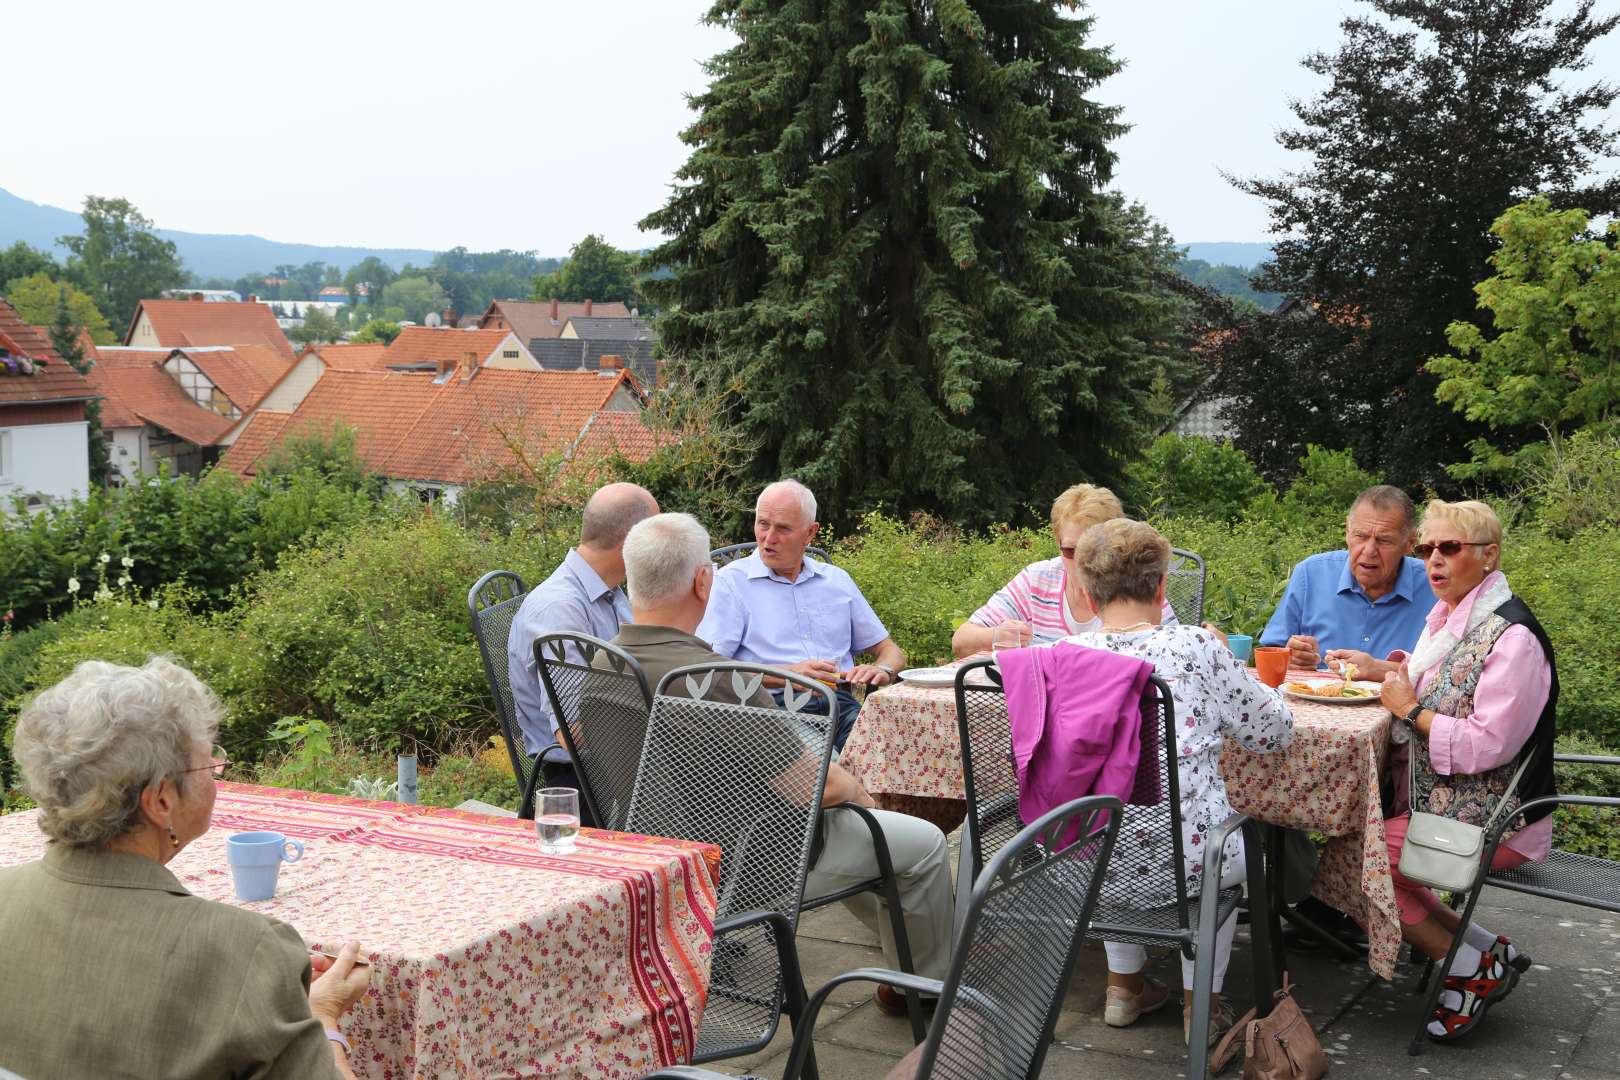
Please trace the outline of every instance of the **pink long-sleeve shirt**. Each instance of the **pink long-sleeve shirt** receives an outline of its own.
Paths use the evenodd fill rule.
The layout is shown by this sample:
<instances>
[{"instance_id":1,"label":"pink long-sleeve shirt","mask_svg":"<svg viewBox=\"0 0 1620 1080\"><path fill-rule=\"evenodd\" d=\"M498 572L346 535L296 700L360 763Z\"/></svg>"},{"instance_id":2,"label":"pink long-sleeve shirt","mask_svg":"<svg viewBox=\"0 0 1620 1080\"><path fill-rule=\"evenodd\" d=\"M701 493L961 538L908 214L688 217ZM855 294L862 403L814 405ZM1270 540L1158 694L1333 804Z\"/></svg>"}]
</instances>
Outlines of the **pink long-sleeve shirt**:
<instances>
[{"instance_id":1,"label":"pink long-sleeve shirt","mask_svg":"<svg viewBox=\"0 0 1620 1080\"><path fill-rule=\"evenodd\" d=\"M1508 627L1497 639L1486 659L1474 694L1474 711L1463 718L1436 713L1429 734L1429 750L1434 771L1442 775L1481 773L1513 760L1532 736L1551 689L1552 668L1535 637L1525 626L1515 624ZM1492 571L1452 609L1439 600L1425 620L1431 634L1447 629L1460 640L1466 634L1468 619L1475 600L1502 572ZM1551 848L1553 816L1549 814L1502 843L1531 861L1545 860ZM1414 687L1420 699L1433 678L1438 665L1420 675ZM1401 768L1397 787L1405 789L1408 770ZM1388 659L1404 662L1408 657L1404 652L1394 652Z\"/></svg>"}]
</instances>

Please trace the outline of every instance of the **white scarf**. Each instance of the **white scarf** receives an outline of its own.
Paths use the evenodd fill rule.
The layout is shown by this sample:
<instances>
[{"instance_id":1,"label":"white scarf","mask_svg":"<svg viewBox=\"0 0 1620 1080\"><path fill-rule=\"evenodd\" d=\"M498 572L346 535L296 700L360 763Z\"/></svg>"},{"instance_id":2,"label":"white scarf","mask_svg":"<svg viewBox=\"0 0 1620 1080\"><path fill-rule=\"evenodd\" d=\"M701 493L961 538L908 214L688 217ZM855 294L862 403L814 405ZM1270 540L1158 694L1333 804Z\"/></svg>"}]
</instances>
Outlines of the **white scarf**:
<instances>
[{"instance_id":1,"label":"white scarf","mask_svg":"<svg viewBox=\"0 0 1620 1080\"><path fill-rule=\"evenodd\" d=\"M1457 647L1461 639L1446 628L1443 622L1438 632L1432 632L1427 625L1408 660L1408 671L1414 686L1422 674L1440 663ZM1475 596L1463 635L1465 637L1498 608L1510 599L1513 594L1505 576L1497 571L1492 571L1490 584Z\"/></svg>"}]
</instances>

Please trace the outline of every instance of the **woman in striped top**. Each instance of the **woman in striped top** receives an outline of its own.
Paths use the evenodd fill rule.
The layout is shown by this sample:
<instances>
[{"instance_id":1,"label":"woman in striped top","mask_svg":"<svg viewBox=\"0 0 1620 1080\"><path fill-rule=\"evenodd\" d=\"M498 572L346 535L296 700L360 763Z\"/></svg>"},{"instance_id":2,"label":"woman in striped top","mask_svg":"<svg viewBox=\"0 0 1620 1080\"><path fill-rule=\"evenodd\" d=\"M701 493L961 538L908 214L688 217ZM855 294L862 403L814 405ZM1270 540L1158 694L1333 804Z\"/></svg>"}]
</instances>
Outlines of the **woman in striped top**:
<instances>
[{"instance_id":1,"label":"woman in striped top","mask_svg":"<svg viewBox=\"0 0 1620 1080\"><path fill-rule=\"evenodd\" d=\"M959 658L990 650L994 628L1005 623L1018 628L1021 645L1048 644L1065 637L1098 628L1100 623L1082 594L1072 558L1080 537L1094 525L1125 516L1120 500L1107 488L1079 483L1060 494L1051 507L1051 524L1060 555L1028 565L955 630L952 641L953 654ZM1168 602L1163 607L1163 625L1174 625L1177 620Z\"/></svg>"}]
</instances>

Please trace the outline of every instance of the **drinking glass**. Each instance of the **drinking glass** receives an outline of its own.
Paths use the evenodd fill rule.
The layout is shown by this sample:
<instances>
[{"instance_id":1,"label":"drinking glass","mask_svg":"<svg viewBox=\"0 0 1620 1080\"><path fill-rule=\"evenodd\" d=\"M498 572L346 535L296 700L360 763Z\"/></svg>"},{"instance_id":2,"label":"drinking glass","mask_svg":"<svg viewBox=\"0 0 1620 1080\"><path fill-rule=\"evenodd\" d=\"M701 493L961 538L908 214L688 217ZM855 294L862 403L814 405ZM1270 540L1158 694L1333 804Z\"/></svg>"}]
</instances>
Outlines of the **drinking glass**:
<instances>
[{"instance_id":1,"label":"drinking glass","mask_svg":"<svg viewBox=\"0 0 1620 1080\"><path fill-rule=\"evenodd\" d=\"M573 853L580 824L577 790L569 788L548 788L537 791L535 824L539 841L539 847L542 854L565 855Z\"/></svg>"},{"instance_id":2,"label":"drinking glass","mask_svg":"<svg viewBox=\"0 0 1620 1080\"><path fill-rule=\"evenodd\" d=\"M1022 635L1023 630L1021 625L1004 622L995 626L992 632L991 646L993 654L998 654L1004 650L1023 647Z\"/></svg>"}]
</instances>

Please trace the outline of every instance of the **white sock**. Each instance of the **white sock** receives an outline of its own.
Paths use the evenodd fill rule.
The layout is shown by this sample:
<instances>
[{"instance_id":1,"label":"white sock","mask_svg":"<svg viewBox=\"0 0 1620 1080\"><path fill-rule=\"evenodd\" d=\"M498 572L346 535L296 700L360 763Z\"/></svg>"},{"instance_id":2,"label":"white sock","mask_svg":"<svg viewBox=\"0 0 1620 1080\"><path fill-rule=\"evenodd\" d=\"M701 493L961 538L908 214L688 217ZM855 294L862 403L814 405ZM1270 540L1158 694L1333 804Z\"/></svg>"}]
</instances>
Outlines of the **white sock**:
<instances>
[{"instance_id":1,"label":"white sock","mask_svg":"<svg viewBox=\"0 0 1620 1080\"><path fill-rule=\"evenodd\" d=\"M1473 976L1478 970L1483 951L1473 946L1465 940L1458 948L1448 973L1449 975Z\"/></svg>"},{"instance_id":2,"label":"white sock","mask_svg":"<svg viewBox=\"0 0 1620 1080\"><path fill-rule=\"evenodd\" d=\"M1468 924L1464 931L1464 939L1467 944L1483 953L1493 948L1497 941L1497 935L1476 922Z\"/></svg>"}]
</instances>

